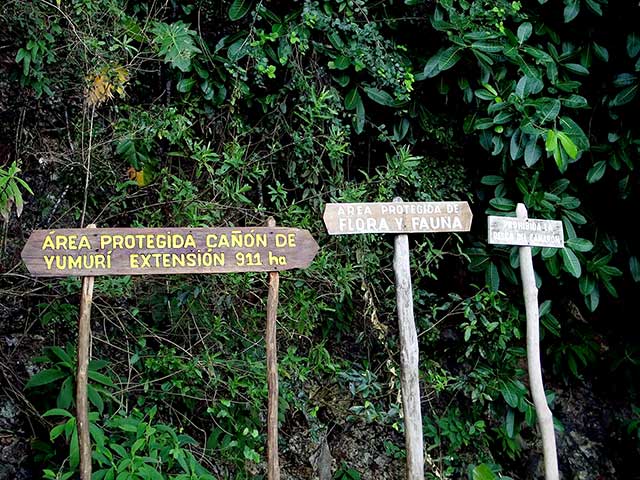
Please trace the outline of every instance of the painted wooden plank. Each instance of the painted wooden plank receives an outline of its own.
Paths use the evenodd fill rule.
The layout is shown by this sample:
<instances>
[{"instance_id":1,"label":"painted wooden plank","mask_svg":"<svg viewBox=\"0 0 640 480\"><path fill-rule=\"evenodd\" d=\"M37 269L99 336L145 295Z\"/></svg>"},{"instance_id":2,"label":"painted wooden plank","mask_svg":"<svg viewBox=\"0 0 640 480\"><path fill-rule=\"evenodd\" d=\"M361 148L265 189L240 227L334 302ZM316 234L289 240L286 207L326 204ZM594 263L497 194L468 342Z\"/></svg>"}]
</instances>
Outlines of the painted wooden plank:
<instances>
[{"instance_id":1,"label":"painted wooden plank","mask_svg":"<svg viewBox=\"0 0 640 480\"><path fill-rule=\"evenodd\" d=\"M561 221L553 220L533 219L508 217L488 216L488 240L490 244L500 244L526 246L535 246L555 248L564 248L564 242L563 227Z\"/></svg>"},{"instance_id":2,"label":"painted wooden plank","mask_svg":"<svg viewBox=\"0 0 640 480\"><path fill-rule=\"evenodd\" d=\"M37 276L78 276L213 273L264 271L278 271L307 267L318 252L318 245L308 231L294 228L274 227L224 227L220 228L97 228L90 231L82 229L37 230L32 233L22 252L22 258L31 274Z\"/></svg>"},{"instance_id":3,"label":"painted wooden plank","mask_svg":"<svg viewBox=\"0 0 640 480\"><path fill-rule=\"evenodd\" d=\"M332 235L374 233L429 233L469 231L471 226L472 212L467 202L459 201L449 201L447 202L399 202L377 203L330 203L326 205L323 217L328 233Z\"/></svg>"},{"instance_id":4,"label":"painted wooden plank","mask_svg":"<svg viewBox=\"0 0 640 480\"><path fill-rule=\"evenodd\" d=\"M526 315L526 330L527 360L530 388L534 402L537 420L542 439L546 480L559 480L559 475L555 435L552 413L548 405L543 383L540 352L538 290L536 283L531 250L529 246L520 246L519 251L520 268ZM517 205L517 220L522 221L526 220L528 214L525 205L521 203Z\"/></svg>"},{"instance_id":5,"label":"painted wooden plank","mask_svg":"<svg viewBox=\"0 0 640 480\"><path fill-rule=\"evenodd\" d=\"M401 383L407 464L406 479L411 480L424 480L424 463L421 403L419 384L419 347L413 309L413 298L410 265L408 235L404 234L395 235L394 244L394 258L393 262L396 284L396 292L400 345Z\"/></svg>"}]
</instances>

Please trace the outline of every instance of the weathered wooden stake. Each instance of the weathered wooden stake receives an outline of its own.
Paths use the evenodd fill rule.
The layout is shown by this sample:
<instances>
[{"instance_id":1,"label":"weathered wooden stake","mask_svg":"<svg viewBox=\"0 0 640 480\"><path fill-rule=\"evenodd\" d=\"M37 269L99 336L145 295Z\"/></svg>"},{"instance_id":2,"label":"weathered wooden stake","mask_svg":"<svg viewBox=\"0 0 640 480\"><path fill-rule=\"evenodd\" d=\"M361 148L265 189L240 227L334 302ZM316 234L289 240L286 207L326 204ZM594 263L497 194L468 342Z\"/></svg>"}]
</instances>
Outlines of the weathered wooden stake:
<instances>
[{"instance_id":1,"label":"weathered wooden stake","mask_svg":"<svg viewBox=\"0 0 640 480\"><path fill-rule=\"evenodd\" d=\"M278 378L277 349L276 328L279 286L279 273L277 272L269 272L269 285L267 305L266 346L268 394L267 440L268 474L268 480L280 480L280 472L278 450ZM267 222L267 226L274 228L276 224L274 219L270 217Z\"/></svg>"},{"instance_id":2,"label":"weathered wooden stake","mask_svg":"<svg viewBox=\"0 0 640 480\"><path fill-rule=\"evenodd\" d=\"M77 427L79 447L80 475L80 480L91 480L92 469L91 458L91 447L88 416L89 412L87 389L90 341L91 335L90 318L94 284L94 277L83 277L80 302L78 342L76 387ZM86 228L95 228L95 224L91 224Z\"/></svg>"},{"instance_id":3,"label":"weathered wooden stake","mask_svg":"<svg viewBox=\"0 0 640 480\"><path fill-rule=\"evenodd\" d=\"M548 406L543 384L541 368L540 351L538 294L532 260L531 247L524 246L519 248L520 268L526 312L527 334L527 357L530 386L542 439L546 480L558 480L559 476L555 437L552 413ZM518 219L528 219L528 214L524 204L519 203L516 212Z\"/></svg>"},{"instance_id":4,"label":"weathered wooden stake","mask_svg":"<svg viewBox=\"0 0 640 480\"><path fill-rule=\"evenodd\" d=\"M424 480L424 463L423 440L421 406L419 384L419 353L417 333L414 320L412 286L411 280L408 235L404 234L395 235L394 246L394 259L393 263L395 275L400 344L401 348L401 381L405 434L405 443L407 455L407 464L406 479L411 480ZM393 202L402 202L402 198L396 197Z\"/></svg>"}]
</instances>

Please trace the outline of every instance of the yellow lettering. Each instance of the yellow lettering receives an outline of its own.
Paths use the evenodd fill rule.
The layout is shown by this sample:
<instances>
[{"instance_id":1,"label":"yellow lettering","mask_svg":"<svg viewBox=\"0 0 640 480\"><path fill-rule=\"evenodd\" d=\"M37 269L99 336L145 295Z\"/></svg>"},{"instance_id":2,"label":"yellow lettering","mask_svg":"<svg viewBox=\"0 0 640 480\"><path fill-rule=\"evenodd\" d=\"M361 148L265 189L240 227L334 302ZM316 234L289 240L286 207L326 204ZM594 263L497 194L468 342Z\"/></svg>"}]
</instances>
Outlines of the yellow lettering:
<instances>
[{"instance_id":1,"label":"yellow lettering","mask_svg":"<svg viewBox=\"0 0 640 480\"><path fill-rule=\"evenodd\" d=\"M110 235L105 234L100 236L100 249L106 249L107 245L112 245L112 239L111 235Z\"/></svg>"},{"instance_id":2,"label":"yellow lettering","mask_svg":"<svg viewBox=\"0 0 640 480\"><path fill-rule=\"evenodd\" d=\"M267 235L263 233L258 233L260 234L256 234L256 246L259 247L267 247Z\"/></svg>"},{"instance_id":3,"label":"yellow lettering","mask_svg":"<svg viewBox=\"0 0 640 480\"><path fill-rule=\"evenodd\" d=\"M77 250L77 246L76 241L77 235L73 234L72 234L67 238L68 240L68 244L67 249L72 250Z\"/></svg>"},{"instance_id":4,"label":"yellow lettering","mask_svg":"<svg viewBox=\"0 0 640 480\"><path fill-rule=\"evenodd\" d=\"M71 269L81 269L83 264L82 261L84 256L80 256L76 257L68 256L67 261L68 259L68 268Z\"/></svg>"},{"instance_id":5,"label":"yellow lettering","mask_svg":"<svg viewBox=\"0 0 640 480\"><path fill-rule=\"evenodd\" d=\"M120 248L132 249L136 247L136 237L140 234L136 235L130 234L125 234L122 240L123 242L123 247Z\"/></svg>"},{"instance_id":6,"label":"yellow lettering","mask_svg":"<svg viewBox=\"0 0 640 480\"><path fill-rule=\"evenodd\" d=\"M100 268L104 269L105 267L105 256L101 254L97 254L96 256L95 254L95 268Z\"/></svg>"},{"instance_id":7,"label":"yellow lettering","mask_svg":"<svg viewBox=\"0 0 640 480\"><path fill-rule=\"evenodd\" d=\"M215 234L208 234L206 237L206 244L207 248L216 248L217 246L217 235Z\"/></svg>"},{"instance_id":8,"label":"yellow lettering","mask_svg":"<svg viewBox=\"0 0 640 480\"><path fill-rule=\"evenodd\" d=\"M286 235L281 233L277 233L275 236L275 245L278 249L279 248L285 247L287 243L287 239Z\"/></svg>"},{"instance_id":9,"label":"yellow lettering","mask_svg":"<svg viewBox=\"0 0 640 480\"><path fill-rule=\"evenodd\" d=\"M62 235L58 235L56 238L56 249L67 249L67 245L68 239L66 236Z\"/></svg>"},{"instance_id":10,"label":"yellow lettering","mask_svg":"<svg viewBox=\"0 0 640 480\"><path fill-rule=\"evenodd\" d=\"M235 230L231 232L231 246L234 247L243 247L243 245L241 231L237 230Z\"/></svg>"},{"instance_id":11,"label":"yellow lettering","mask_svg":"<svg viewBox=\"0 0 640 480\"><path fill-rule=\"evenodd\" d=\"M189 248L194 248L196 247L196 243L194 238L192 234L190 233L189 233L184 240L185 240L184 245L184 247Z\"/></svg>"},{"instance_id":12,"label":"yellow lettering","mask_svg":"<svg viewBox=\"0 0 640 480\"><path fill-rule=\"evenodd\" d=\"M138 261L138 259L139 255L135 253L131 254L130 253L129 258L130 268L140 268Z\"/></svg>"},{"instance_id":13,"label":"yellow lettering","mask_svg":"<svg viewBox=\"0 0 640 480\"><path fill-rule=\"evenodd\" d=\"M82 235L80 238L80 240L78 245L78 249L91 249L91 245L87 236L86 235Z\"/></svg>"},{"instance_id":14,"label":"yellow lettering","mask_svg":"<svg viewBox=\"0 0 640 480\"><path fill-rule=\"evenodd\" d=\"M124 239L122 235L114 235L112 238L112 248L115 249L122 249L123 247L123 243Z\"/></svg>"},{"instance_id":15,"label":"yellow lettering","mask_svg":"<svg viewBox=\"0 0 640 480\"><path fill-rule=\"evenodd\" d=\"M47 269L47 270L51 270L52 265L55 258L54 256L49 256L45 255L44 257L44 261L46 265Z\"/></svg>"},{"instance_id":16,"label":"yellow lettering","mask_svg":"<svg viewBox=\"0 0 640 480\"><path fill-rule=\"evenodd\" d=\"M226 234L224 234L220 236L218 243L218 247L229 247L229 240Z\"/></svg>"},{"instance_id":17,"label":"yellow lettering","mask_svg":"<svg viewBox=\"0 0 640 480\"><path fill-rule=\"evenodd\" d=\"M51 236L56 232L52 231L45 237L41 250L46 250L47 248L51 249L55 249L55 246L53 240Z\"/></svg>"},{"instance_id":18,"label":"yellow lettering","mask_svg":"<svg viewBox=\"0 0 640 480\"><path fill-rule=\"evenodd\" d=\"M288 246L291 247L296 247L296 234L294 233L289 233L288 236Z\"/></svg>"}]
</instances>

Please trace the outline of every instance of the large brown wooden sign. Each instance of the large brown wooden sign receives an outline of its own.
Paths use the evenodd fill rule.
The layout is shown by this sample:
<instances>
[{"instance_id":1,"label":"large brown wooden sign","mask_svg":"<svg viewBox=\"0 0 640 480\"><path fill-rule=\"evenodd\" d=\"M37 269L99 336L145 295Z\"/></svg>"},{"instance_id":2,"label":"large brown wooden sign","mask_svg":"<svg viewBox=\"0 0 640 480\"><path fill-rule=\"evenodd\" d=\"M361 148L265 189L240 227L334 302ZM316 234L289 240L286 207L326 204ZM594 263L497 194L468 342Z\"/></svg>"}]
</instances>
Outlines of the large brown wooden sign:
<instances>
[{"instance_id":1,"label":"large brown wooden sign","mask_svg":"<svg viewBox=\"0 0 640 480\"><path fill-rule=\"evenodd\" d=\"M238 227L234 228L113 228L38 230L33 232L23 250L21 255L30 273L35 276L77 276L132 275L279 271L308 266L318 252L318 245L308 231L294 228L272 227Z\"/></svg>"},{"instance_id":2,"label":"large brown wooden sign","mask_svg":"<svg viewBox=\"0 0 640 480\"><path fill-rule=\"evenodd\" d=\"M348 234L379 233L426 233L470 231L472 213L467 202L459 201L447 201L445 202L400 202L378 203L330 203L326 205L323 219L329 234L333 235Z\"/></svg>"}]
</instances>

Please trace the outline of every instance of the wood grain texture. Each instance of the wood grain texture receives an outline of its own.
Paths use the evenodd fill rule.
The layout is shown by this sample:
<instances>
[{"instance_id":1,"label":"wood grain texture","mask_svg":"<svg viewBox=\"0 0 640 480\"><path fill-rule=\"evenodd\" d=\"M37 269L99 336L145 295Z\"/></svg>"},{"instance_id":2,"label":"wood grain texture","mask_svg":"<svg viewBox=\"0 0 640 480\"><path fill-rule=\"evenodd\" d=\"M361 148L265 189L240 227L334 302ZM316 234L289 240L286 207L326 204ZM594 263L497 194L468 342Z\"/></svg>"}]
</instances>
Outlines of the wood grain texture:
<instances>
[{"instance_id":1,"label":"wood grain texture","mask_svg":"<svg viewBox=\"0 0 640 480\"><path fill-rule=\"evenodd\" d=\"M94 277L85 277L82 282L79 312L78 346L77 357L76 388L76 417L79 447L79 471L81 480L91 480L92 470L92 461L89 425L88 386L88 373L91 332L90 322L94 283ZM91 224L86 228L94 229L95 225Z\"/></svg>"},{"instance_id":2,"label":"wood grain texture","mask_svg":"<svg viewBox=\"0 0 640 480\"><path fill-rule=\"evenodd\" d=\"M22 258L31 274L35 276L76 276L217 273L263 271L278 271L307 267L318 252L318 245L308 231L294 228L274 227L225 227L221 228L104 228L96 229L90 233L83 229L37 230L32 233L22 252Z\"/></svg>"},{"instance_id":3,"label":"wood grain texture","mask_svg":"<svg viewBox=\"0 0 640 480\"><path fill-rule=\"evenodd\" d=\"M421 403L419 385L419 352L417 332L414 319L412 285L411 279L408 234L395 235L394 246L394 257L393 264L395 276L400 345L401 383L403 412L405 428L405 443L407 455L407 464L406 479L411 480L424 480L424 460ZM393 201L401 201L400 198Z\"/></svg>"},{"instance_id":4,"label":"wood grain texture","mask_svg":"<svg viewBox=\"0 0 640 480\"><path fill-rule=\"evenodd\" d=\"M421 202L341 203L330 203L326 205L323 218L327 231L331 235L374 233L431 233L469 231L471 226L472 212L467 202L453 201L449 202Z\"/></svg>"},{"instance_id":5,"label":"wood grain texture","mask_svg":"<svg viewBox=\"0 0 640 480\"><path fill-rule=\"evenodd\" d=\"M267 306L266 337L266 349L268 396L267 440L268 480L279 480L280 476L278 443L278 374L277 351L277 312L279 296L279 272L269 272L269 284ZM269 218L268 222L268 226L272 227L276 225L273 218Z\"/></svg>"},{"instance_id":6,"label":"wood grain texture","mask_svg":"<svg viewBox=\"0 0 640 480\"><path fill-rule=\"evenodd\" d=\"M540 354L539 321L538 292L536 284L531 251L531 247L519 247L520 269L526 310L527 350L527 359L530 387L537 417L538 424L542 438L546 480L558 480L559 476L555 436L552 414L548 406L543 384ZM523 220L527 218L527 211L524 204L518 204L517 209L518 219Z\"/></svg>"}]
</instances>

